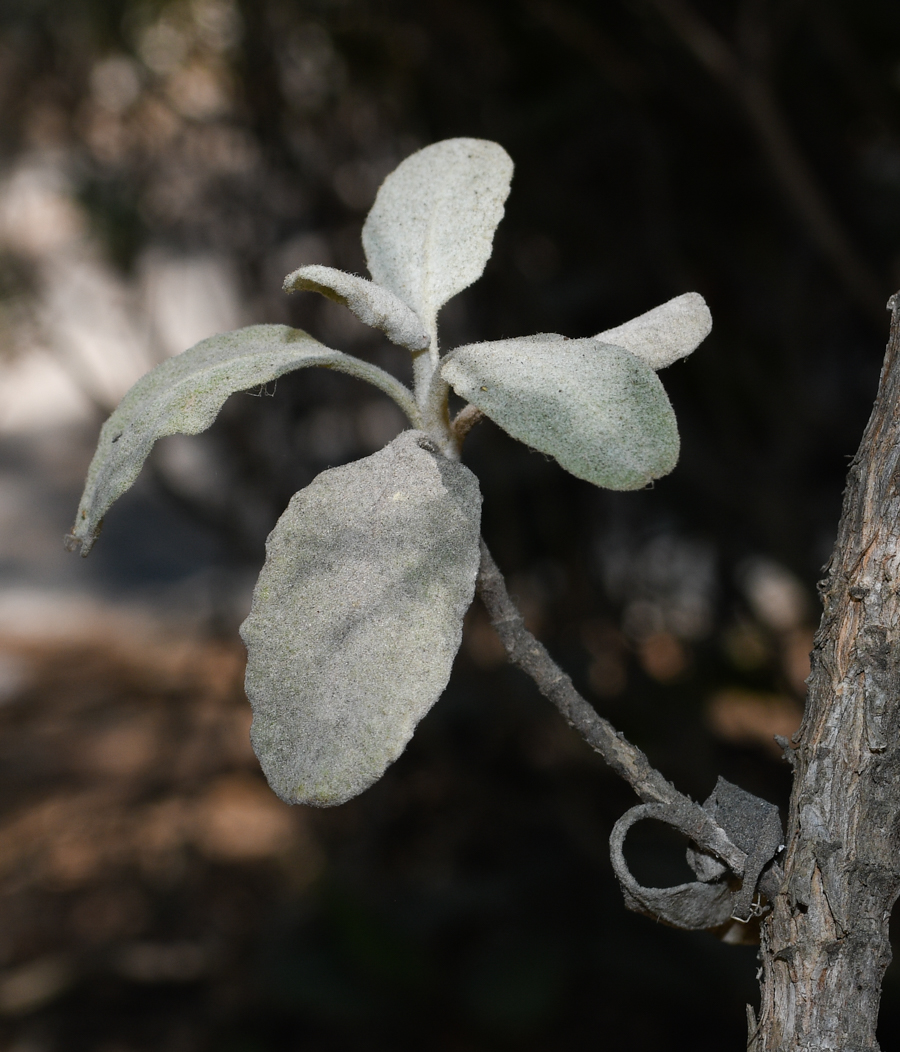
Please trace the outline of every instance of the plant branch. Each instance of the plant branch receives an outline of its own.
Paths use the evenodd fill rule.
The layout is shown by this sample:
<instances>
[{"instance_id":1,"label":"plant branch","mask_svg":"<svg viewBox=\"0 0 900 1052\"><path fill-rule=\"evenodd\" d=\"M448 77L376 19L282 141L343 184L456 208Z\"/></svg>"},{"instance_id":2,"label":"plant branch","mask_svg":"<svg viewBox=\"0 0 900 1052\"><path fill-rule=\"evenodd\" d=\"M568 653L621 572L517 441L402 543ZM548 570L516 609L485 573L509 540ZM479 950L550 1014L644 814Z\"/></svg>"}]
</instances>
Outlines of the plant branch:
<instances>
[{"instance_id":1,"label":"plant branch","mask_svg":"<svg viewBox=\"0 0 900 1052\"><path fill-rule=\"evenodd\" d=\"M423 387L420 401L423 425L431 434L445 455L452 460L458 460L460 455L461 442L454 432L450 421L448 399L450 387L441 375L439 368L434 368L427 380L427 385Z\"/></svg>"},{"instance_id":2,"label":"plant branch","mask_svg":"<svg viewBox=\"0 0 900 1052\"><path fill-rule=\"evenodd\" d=\"M481 409L468 403L454 418L451 425L451 431L457 443L461 447L469 432L486 416Z\"/></svg>"},{"instance_id":3,"label":"plant branch","mask_svg":"<svg viewBox=\"0 0 900 1052\"><path fill-rule=\"evenodd\" d=\"M816 1049L877 1052L876 1029L883 974L891 958L889 919L900 890L900 827L897 822L900 763L900 552L900 312L897 295L893 298L891 331L874 408L849 472L835 548L820 588L824 610L813 648L807 705L801 729L794 737L795 776L787 830L783 886L761 928L762 994L759 1026L750 1047L761 1052Z\"/></svg>"},{"instance_id":4,"label":"plant branch","mask_svg":"<svg viewBox=\"0 0 900 1052\"><path fill-rule=\"evenodd\" d=\"M652 0L653 4L682 43L708 72L734 96L742 107L784 192L798 213L814 242L829 260L848 291L870 317L880 322L883 317L884 292L881 282L858 252L820 187L798 144L758 63L744 60L732 50L727 41L684 0Z\"/></svg>"},{"instance_id":5,"label":"plant branch","mask_svg":"<svg viewBox=\"0 0 900 1052\"><path fill-rule=\"evenodd\" d=\"M692 841L722 859L736 875L743 876L747 855L730 840L724 831L700 805L678 791L651 764L642 750L630 743L579 694L568 675L557 665L544 647L526 628L522 616L508 593L505 581L483 539L477 590L511 662L529 675L542 693L616 773L625 779L644 803L665 805L667 818Z\"/></svg>"}]
</instances>

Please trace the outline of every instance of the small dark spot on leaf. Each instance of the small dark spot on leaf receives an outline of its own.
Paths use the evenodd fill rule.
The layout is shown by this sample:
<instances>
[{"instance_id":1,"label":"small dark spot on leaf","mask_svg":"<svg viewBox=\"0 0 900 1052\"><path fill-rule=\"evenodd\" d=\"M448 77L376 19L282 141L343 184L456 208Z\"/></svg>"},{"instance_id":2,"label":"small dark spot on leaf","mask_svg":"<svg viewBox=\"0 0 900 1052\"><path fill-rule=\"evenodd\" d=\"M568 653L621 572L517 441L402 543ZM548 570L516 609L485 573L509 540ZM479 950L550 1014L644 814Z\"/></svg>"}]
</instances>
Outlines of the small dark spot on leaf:
<instances>
[{"instance_id":1,"label":"small dark spot on leaf","mask_svg":"<svg viewBox=\"0 0 900 1052\"><path fill-rule=\"evenodd\" d=\"M123 433L124 432L120 432L115 435L111 438L111 443L116 443L122 437Z\"/></svg>"}]
</instances>

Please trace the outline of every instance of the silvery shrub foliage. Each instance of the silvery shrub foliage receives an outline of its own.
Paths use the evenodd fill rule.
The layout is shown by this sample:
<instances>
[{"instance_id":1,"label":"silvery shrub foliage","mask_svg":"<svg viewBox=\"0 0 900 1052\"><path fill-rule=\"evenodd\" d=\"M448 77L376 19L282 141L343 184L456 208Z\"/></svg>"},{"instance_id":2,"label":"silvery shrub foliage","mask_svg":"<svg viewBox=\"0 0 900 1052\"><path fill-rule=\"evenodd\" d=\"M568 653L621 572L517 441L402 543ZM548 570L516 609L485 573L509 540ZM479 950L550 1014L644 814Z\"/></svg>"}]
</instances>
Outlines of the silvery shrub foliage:
<instances>
[{"instance_id":1,"label":"silvery shrub foliage","mask_svg":"<svg viewBox=\"0 0 900 1052\"><path fill-rule=\"evenodd\" d=\"M252 743L270 784L282 800L320 805L342 803L371 785L402 752L416 726L446 687L478 576L481 497L477 478L460 462L461 426L454 427L448 412L449 389L489 418L515 438L552 457L575 476L614 490L638 489L674 469L680 447L673 409L655 372L691 352L711 330L710 314L700 294L686 293L608 332L580 340L549 333L464 346L439 354L436 319L442 305L481 276L508 196L513 166L504 149L492 142L459 137L415 152L384 180L361 232L371 280L324 266L304 266L286 277L285 291L314 290L339 303L413 355L413 389L380 368L318 342L305 332L282 325L257 325L210 337L155 368L134 385L103 427L68 544L88 555L111 504L133 484L156 439L176 433L197 434L209 427L230 394L264 385L293 370L316 366L344 372L374 384L401 406L411 427L374 455L324 472L294 496L267 540L266 557L241 634L248 648L246 690L253 709Z\"/></svg>"}]
</instances>

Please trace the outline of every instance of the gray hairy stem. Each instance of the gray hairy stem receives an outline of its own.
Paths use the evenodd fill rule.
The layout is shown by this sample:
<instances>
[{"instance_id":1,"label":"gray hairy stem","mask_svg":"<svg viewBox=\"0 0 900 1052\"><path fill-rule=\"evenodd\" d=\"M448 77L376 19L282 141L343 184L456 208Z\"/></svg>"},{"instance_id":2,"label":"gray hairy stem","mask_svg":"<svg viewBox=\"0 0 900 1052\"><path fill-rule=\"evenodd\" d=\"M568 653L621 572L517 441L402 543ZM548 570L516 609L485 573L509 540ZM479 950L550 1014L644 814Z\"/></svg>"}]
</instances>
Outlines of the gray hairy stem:
<instances>
[{"instance_id":1,"label":"gray hairy stem","mask_svg":"<svg viewBox=\"0 0 900 1052\"><path fill-rule=\"evenodd\" d=\"M445 456L454 461L460 460L461 440L452 427L449 414L449 386L442 378L438 369L432 368L428 374L423 373L422 387L417 387L417 393L420 399L422 419L426 422L426 428L434 439Z\"/></svg>"},{"instance_id":2,"label":"gray hairy stem","mask_svg":"<svg viewBox=\"0 0 900 1052\"><path fill-rule=\"evenodd\" d=\"M439 368L440 360L436 332L432 327L431 342L427 349L414 355L414 392L424 429L428 432L443 454L452 461L458 461L460 457L461 441L452 428L449 413L449 385L442 379Z\"/></svg>"},{"instance_id":3,"label":"gray hairy stem","mask_svg":"<svg viewBox=\"0 0 900 1052\"><path fill-rule=\"evenodd\" d=\"M873 320L881 320L882 284L852 241L821 185L778 101L768 58L777 47L775 25L768 25L763 4L755 10L753 40L756 47L734 46L686 0L652 0L654 5L686 48L721 86L736 99L758 139L764 155L778 183L812 239L830 262L850 294Z\"/></svg>"},{"instance_id":4,"label":"gray hairy stem","mask_svg":"<svg viewBox=\"0 0 900 1052\"><path fill-rule=\"evenodd\" d=\"M891 330L875 405L849 472L836 544L820 588L824 609L814 646L805 715L793 749L795 776L790 808L782 888L762 926L760 1022L751 1030L749 1047L756 1052L839 1049L843 1052L877 1051L876 1030L882 979L891 957L888 928L891 910L900 890L900 657L900 315L897 295L891 299Z\"/></svg>"},{"instance_id":5,"label":"gray hairy stem","mask_svg":"<svg viewBox=\"0 0 900 1052\"><path fill-rule=\"evenodd\" d=\"M523 619L508 592L505 581L483 539L481 545L481 561L477 586L478 594L512 663L531 677L540 691L560 712L569 724L581 734L588 743L633 789L643 803L663 805L667 819L697 845L715 854L738 876L743 875L747 856L701 806L677 790L654 768L641 750L629 742L578 693L569 677L554 661L546 649L526 628Z\"/></svg>"}]
</instances>

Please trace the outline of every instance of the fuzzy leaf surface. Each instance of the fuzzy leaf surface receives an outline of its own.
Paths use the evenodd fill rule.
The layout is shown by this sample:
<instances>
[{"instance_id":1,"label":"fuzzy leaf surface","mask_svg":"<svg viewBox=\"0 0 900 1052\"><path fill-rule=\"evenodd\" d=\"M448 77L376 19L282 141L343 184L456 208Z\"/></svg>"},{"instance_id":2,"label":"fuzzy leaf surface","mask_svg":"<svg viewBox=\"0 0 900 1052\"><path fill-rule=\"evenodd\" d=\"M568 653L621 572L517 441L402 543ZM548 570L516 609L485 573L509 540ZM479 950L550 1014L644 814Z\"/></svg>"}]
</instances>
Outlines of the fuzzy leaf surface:
<instances>
[{"instance_id":1,"label":"fuzzy leaf surface","mask_svg":"<svg viewBox=\"0 0 900 1052\"><path fill-rule=\"evenodd\" d=\"M491 254L494 231L502 217L513 171L512 161L499 144L479 139L459 138L436 143L409 156L384 180L363 228L363 244L372 279L397 295L420 316L429 330L434 327L437 312L448 300L479 278Z\"/></svg>"},{"instance_id":2,"label":"fuzzy leaf surface","mask_svg":"<svg viewBox=\"0 0 900 1052\"><path fill-rule=\"evenodd\" d=\"M472 403L515 438L540 451L552 455L569 472L596 485L615 490L635 490L672 471L678 459L679 441L674 412L659 379L647 364L625 350L590 339L568 340L547 336L473 344L453 350L442 362L442 375L460 396Z\"/></svg>"},{"instance_id":3,"label":"fuzzy leaf surface","mask_svg":"<svg viewBox=\"0 0 900 1052\"><path fill-rule=\"evenodd\" d=\"M463 617L473 597L479 561L480 490L471 471L432 452L423 432L407 431L371 457L321 473L309 486L295 495L268 539L266 561L255 590L251 611L240 631L249 651L245 688L254 712L250 737L272 789L287 802L326 806L342 803L369 787L402 752L417 724L444 691L460 643Z\"/></svg>"},{"instance_id":4,"label":"fuzzy leaf surface","mask_svg":"<svg viewBox=\"0 0 900 1052\"><path fill-rule=\"evenodd\" d=\"M327 266L311 265L295 270L285 278L283 287L286 292L302 290L315 291L348 308L364 323L380 330L393 342L412 351L424 350L429 344L430 337L418 315L398 297L384 287L366 279Z\"/></svg>"},{"instance_id":5,"label":"fuzzy leaf surface","mask_svg":"<svg viewBox=\"0 0 900 1052\"><path fill-rule=\"evenodd\" d=\"M174 434L198 434L210 426L230 394L269 383L286 373L308 366L325 366L378 382L399 401L404 398L411 405L409 393L397 380L350 356L326 347L302 331L282 325L257 325L211 337L155 367L128 391L101 431L68 544L73 547L81 543L83 556L88 554L97 537L103 517L112 505L134 483L157 438Z\"/></svg>"},{"instance_id":6,"label":"fuzzy leaf surface","mask_svg":"<svg viewBox=\"0 0 900 1052\"><path fill-rule=\"evenodd\" d=\"M694 291L679 296L617 327L603 332L594 337L597 341L622 347L647 363L653 370L659 370L688 355L708 336L712 328L712 317L703 297Z\"/></svg>"}]
</instances>

